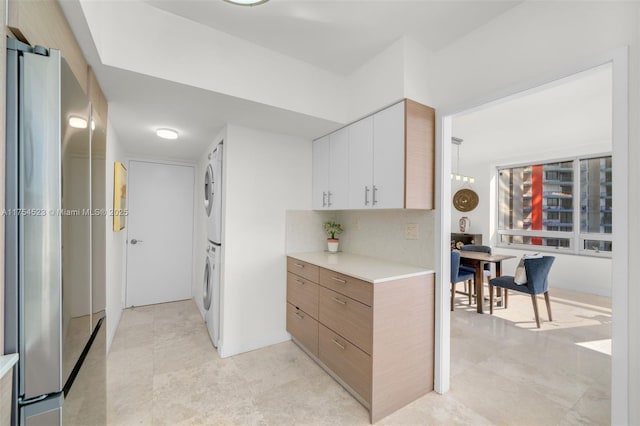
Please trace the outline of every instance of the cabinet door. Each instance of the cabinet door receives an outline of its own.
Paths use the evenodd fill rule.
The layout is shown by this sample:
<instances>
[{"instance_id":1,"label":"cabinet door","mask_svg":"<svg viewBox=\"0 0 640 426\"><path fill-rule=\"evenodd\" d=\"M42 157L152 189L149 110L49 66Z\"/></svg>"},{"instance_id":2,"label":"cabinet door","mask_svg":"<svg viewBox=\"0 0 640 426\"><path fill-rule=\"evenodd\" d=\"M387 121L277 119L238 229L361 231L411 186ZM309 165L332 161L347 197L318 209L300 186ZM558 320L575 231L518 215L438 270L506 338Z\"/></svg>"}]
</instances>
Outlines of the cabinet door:
<instances>
[{"instance_id":1,"label":"cabinet door","mask_svg":"<svg viewBox=\"0 0 640 426\"><path fill-rule=\"evenodd\" d=\"M344 128L332 133L329 137L330 141L329 160L329 189L327 203L329 209L336 210L346 209L348 206L348 186L349 178L348 174L349 166L348 133L348 128Z\"/></svg>"},{"instance_id":2,"label":"cabinet door","mask_svg":"<svg viewBox=\"0 0 640 426\"><path fill-rule=\"evenodd\" d=\"M374 122L373 143L374 150L373 163L373 208L404 208L404 157L405 149L404 145L405 137L404 105L403 101L375 114L373 118Z\"/></svg>"},{"instance_id":3,"label":"cabinet door","mask_svg":"<svg viewBox=\"0 0 640 426\"><path fill-rule=\"evenodd\" d=\"M313 154L312 167L312 208L315 210L327 209L327 198L329 187L329 151L330 153L329 135L314 141L313 140L312 150Z\"/></svg>"},{"instance_id":4,"label":"cabinet door","mask_svg":"<svg viewBox=\"0 0 640 426\"><path fill-rule=\"evenodd\" d=\"M348 196L350 209L357 209L370 208L372 204L373 164L373 117L369 116L349 126L349 192Z\"/></svg>"}]
</instances>

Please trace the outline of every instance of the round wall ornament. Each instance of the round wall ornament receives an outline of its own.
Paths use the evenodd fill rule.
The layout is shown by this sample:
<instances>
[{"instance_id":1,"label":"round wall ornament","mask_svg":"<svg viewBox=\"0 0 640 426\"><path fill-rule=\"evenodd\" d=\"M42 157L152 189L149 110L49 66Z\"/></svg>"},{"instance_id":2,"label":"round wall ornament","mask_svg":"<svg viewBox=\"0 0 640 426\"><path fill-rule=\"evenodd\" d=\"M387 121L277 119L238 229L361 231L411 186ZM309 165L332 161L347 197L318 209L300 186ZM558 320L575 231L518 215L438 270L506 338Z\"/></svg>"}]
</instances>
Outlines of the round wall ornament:
<instances>
[{"instance_id":1,"label":"round wall ornament","mask_svg":"<svg viewBox=\"0 0 640 426\"><path fill-rule=\"evenodd\" d=\"M477 207L479 200L479 198L476 192L468 188L464 188L457 191L453 198L453 205L458 211L465 212L471 211Z\"/></svg>"}]
</instances>

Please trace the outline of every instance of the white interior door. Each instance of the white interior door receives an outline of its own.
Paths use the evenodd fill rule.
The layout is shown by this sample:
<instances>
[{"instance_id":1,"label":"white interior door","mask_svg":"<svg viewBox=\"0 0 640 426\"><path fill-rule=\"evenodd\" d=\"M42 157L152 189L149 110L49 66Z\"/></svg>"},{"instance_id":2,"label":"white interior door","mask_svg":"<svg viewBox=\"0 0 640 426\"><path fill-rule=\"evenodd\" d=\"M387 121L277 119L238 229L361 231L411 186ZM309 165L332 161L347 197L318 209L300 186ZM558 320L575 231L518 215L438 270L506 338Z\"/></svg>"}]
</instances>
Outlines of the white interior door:
<instances>
[{"instance_id":1,"label":"white interior door","mask_svg":"<svg viewBox=\"0 0 640 426\"><path fill-rule=\"evenodd\" d=\"M129 165L128 185L129 189L128 201L129 211L127 230L127 264L126 303L128 307L168 302L191 298L193 231L194 180L194 167L135 161L131 161Z\"/></svg>"}]
</instances>

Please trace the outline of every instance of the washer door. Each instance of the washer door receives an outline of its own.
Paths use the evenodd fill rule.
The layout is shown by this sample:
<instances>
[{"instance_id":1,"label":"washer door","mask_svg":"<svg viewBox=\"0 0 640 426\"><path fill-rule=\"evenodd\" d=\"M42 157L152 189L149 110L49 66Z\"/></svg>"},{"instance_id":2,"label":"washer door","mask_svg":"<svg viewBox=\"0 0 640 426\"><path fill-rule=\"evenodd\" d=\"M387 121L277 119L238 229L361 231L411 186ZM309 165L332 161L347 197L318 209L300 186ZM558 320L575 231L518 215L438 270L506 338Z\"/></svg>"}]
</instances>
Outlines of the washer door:
<instances>
[{"instance_id":1,"label":"washer door","mask_svg":"<svg viewBox=\"0 0 640 426\"><path fill-rule=\"evenodd\" d=\"M205 175L204 184L204 193L205 191L204 205L207 217L211 217L213 206L214 194L215 188L214 175L213 170L211 165L209 164L206 171Z\"/></svg>"},{"instance_id":2,"label":"washer door","mask_svg":"<svg viewBox=\"0 0 640 426\"><path fill-rule=\"evenodd\" d=\"M203 287L203 301L204 309L208 311L210 309L212 297L212 267L209 255L206 258L206 262L204 274Z\"/></svg>"}]
</instances>

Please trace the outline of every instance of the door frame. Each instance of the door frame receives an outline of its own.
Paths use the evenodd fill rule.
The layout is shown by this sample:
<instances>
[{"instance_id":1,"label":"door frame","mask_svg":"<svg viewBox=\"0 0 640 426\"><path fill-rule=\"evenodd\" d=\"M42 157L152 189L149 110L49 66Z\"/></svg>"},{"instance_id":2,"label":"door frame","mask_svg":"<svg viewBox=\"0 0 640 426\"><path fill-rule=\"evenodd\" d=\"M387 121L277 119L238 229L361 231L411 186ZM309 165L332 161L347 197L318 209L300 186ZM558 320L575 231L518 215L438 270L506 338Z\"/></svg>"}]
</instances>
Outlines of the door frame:
<instances>
[{"instance_id":1,"label":"door frame","mask_svg":"<svg viewBox=\"0 0 640 426\"><path fill-rule=\"evenodd\" d=\"M127 156L124 161L125 167L130 171L130 162L133 161L150 163L162 165L168 165L190 167L194 169L194 202L192 206L192 241L191 254L192 262L190 288L193 289L193 282L196 278L195 270L196 266L195 251L195 232L197 216L196 217L197 190L196 186L197 182L197 165L195 162L174 160L168 160L131 156ZM123 251L122 268L122 307L127 310L127 281L129 238L129 229L128 225L126 228L125 247ZM130 207L129 197L130 191L126 190L126 205ZM130 175L128 172L127 177L127 186L129 186L129 181ZM191 296L193 299L193 290Z\"/></svg>"},{"instance_id":2,"label":"door frame","mask_svg":"<svg viewBox=\"0 0 640 426\"><path fill-rule=\"evenodd\" d=\"M451 353L449 297L448 284L450 256L442 255L450 251L451 215L451 184L450 180L452 155L451 142L453 117L471 112L511 98L515 98L553 84L557 81L605 64L612 64L612 157L616 165L613 172L613 243L616 250L612 257L612 346L611 369L611 424L628 424L629 407L628 394L628 374L629 370L628 345L628 307L627 303L629 278L628 241L624 232L628 227L628 210L626 204L629 172L627 163L629 140L628 74L629 46L624 46L585 61L565 67L559 71L519 85L495 92L436 114L436 188L440 189L436 199L436 235L435 242L436 264L436 317L435 390L440 394L447 392L450 386Z\"/></svg>"}]
</instances>

